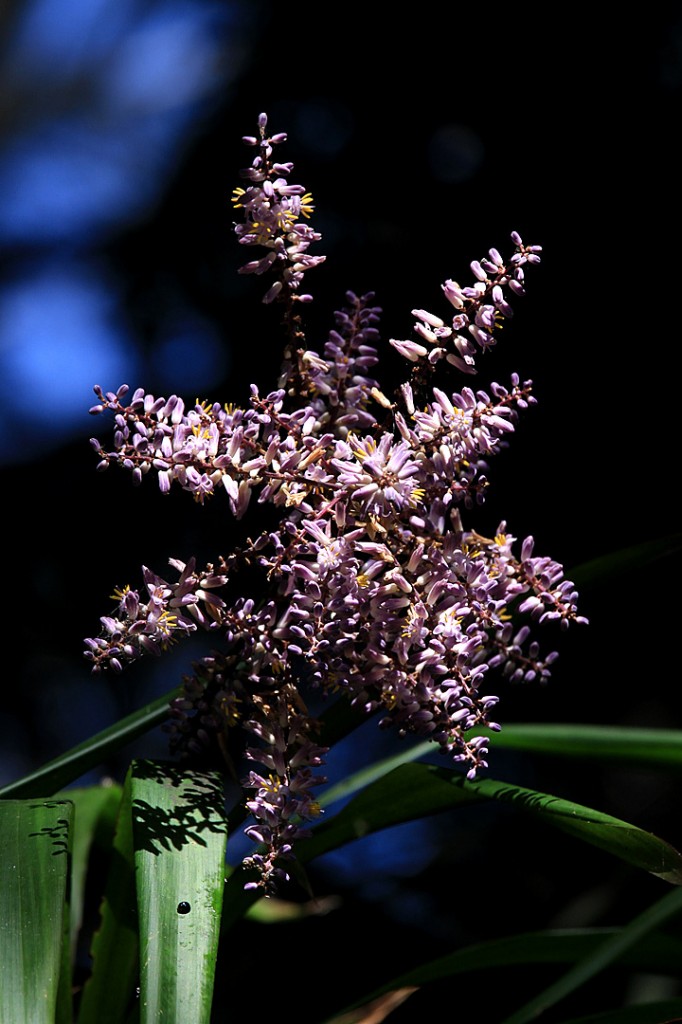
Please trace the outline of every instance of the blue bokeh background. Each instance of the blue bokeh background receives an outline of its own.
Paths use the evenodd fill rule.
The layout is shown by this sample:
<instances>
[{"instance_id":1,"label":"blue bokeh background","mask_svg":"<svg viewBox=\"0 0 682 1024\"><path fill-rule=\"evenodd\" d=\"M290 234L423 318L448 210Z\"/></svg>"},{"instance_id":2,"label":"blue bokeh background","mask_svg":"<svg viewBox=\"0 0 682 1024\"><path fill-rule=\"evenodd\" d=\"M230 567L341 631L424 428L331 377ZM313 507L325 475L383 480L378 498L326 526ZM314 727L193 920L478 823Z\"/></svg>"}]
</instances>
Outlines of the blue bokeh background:
<instances>
[{"instance_id":1,"label":"blue bokeh background","mask_svg":"<svg viewBox=\"0 0 682 1024\"><path fill-rule=\"evenodd\" d=\"M186 156L235 84L248 58L259 8L257 3L174 0L163 4L101 0L35 0L5 9L5 55L1 75L4 113L0 175L0 242L6 261L0 343L2 398L0 457L7 465L43 453L83 433L83 400L95 382L140 379L143 365L135 326L125 316L122 291L125 285L107 257L107 249L121 234L153 215ZM162 367L165 387L202 390L224 372L225 355L214 327L189 304L179 303L175 310L166 311L149 358ZM17 419L21 422L21 442L17 443Z\"/></svg>"}]
</instances>

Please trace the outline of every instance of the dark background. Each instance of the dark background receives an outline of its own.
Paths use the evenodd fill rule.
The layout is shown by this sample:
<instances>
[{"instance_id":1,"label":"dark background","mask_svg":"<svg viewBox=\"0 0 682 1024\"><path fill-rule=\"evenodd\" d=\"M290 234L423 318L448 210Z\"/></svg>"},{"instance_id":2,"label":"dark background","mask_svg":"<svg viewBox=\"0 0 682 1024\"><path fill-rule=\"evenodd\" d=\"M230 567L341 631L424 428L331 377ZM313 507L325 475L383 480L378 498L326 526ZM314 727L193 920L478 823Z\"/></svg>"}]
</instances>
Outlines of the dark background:
<instances>
[{"instance_id":1,"label":"dark background","mask_svg":"<svg viewBox=\"0 0 682 1024\"><path fill-rule=\"evenodd\" d=\"M234 523L220 499L201 509L181 492L164 499L150 479L138 490L118 471L98 476L88 438L111 436L104 420L87 417L94 383L114 391L122 381L155 393L244 403L250 383L273 384L281 355L275 312L259 304L264 282L236 275L244 256L233 238L230 193L252 153L239 142L266 110L273 131L288 131L293 176L314 194L325 264L309 273L308 342L321 347L346 289L375 291L383 316L383 337L411 337L414 306L445 313L439 285L448 277L469 281L468 263L494 246L506 253L512 229L545 248L495 352L479 362L479 387L517 373L534 381L538 406L526 413L508 451L493 462L489 503L472 524L484 533L506 518L510 531L571 568L605 553L677 532L679 327L679 130L682 83L682 15L677 4L595 18L593 7L555 8L552 14L427 2L401 12L395 5L147 2L6 3L0 15L0 456L3 472L5 696L0 708L0 783L12 780L173 686L204 647L191 644L166 661L138 666L121 678L92 678L81 655L83 637L95 634L115 586L139 583L142 563L164 575L168 557L214 557L229 550ZM343 909L288 935L287 944L304 943L312 972L324 970L331 943L352 991L377 978L377 948L386 943L394 971L473 940L556 923L618 924L663 894L664 883L623 870L607 858L504 812L392 834L319 866L318 892L343 893ZM583 592L582 610L592 623L559 639L561 657L549 688L501 689L500 720L679 726L679 557ZM617 814L682 846L676 778L494 754L491 772ZM164 755L161 733L126 751L103 770L119 776L132 754ZM337 967L320 1002L300 1010L301 1020L316 1020L337 986ZM396 1022L424 1012L428 997L421 993L395 1014ZM298 970L283 951L273 987ZM640 980L623 978L616 997L627 999ZM359 764L368 754L356 746L347 756ZM387 373L396 369L386 342Z\"/></svg>"}]
</instances>

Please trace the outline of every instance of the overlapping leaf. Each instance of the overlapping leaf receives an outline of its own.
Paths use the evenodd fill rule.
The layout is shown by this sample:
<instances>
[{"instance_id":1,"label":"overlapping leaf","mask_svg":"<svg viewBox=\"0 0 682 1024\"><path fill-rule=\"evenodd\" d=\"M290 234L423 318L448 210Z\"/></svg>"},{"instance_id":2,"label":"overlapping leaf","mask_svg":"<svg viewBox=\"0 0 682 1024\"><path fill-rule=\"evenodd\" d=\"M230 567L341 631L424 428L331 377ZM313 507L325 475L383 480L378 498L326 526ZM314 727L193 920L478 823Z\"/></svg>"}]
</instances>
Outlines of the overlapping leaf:
<instances>
[{"instance_id":1,"label":"overlapping leaf","mask_svg":"<svg viewBox=\"0 0 682 1024\"><path fill-rule=\"evenodd\" d=\"M53 1024L70 1020L70 985L68 947L68 918L67 889L73 813L73 804L66 800L31 801L0 801L0 1021L39 1024Z\"/></svg>"}]
</instances>

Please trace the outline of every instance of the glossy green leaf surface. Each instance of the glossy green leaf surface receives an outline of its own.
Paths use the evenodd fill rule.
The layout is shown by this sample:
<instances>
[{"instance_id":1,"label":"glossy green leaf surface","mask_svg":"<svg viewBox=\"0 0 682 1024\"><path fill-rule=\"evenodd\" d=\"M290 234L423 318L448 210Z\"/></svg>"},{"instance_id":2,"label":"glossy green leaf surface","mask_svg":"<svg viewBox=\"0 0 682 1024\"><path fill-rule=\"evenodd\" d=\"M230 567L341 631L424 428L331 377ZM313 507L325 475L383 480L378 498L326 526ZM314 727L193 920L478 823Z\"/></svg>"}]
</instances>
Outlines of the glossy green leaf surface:
<instances>
[{"instance_id":1,"label":"glossy green leaf surface","mask_svg":"<svg viewBox=\"0 0 682 1024\"><path fill-rule=\"evenodd\" d=\"M140 939L140 1024L209 1024L225 877L226 826L222 776L218 773L184 770L174 764L152 761L134 761L131 770L131 787L134 852Z\"/></svg>"},{"instance_id":2,"label":"glossy green leaf surface","mask_svg":"<svg viewBox=\"0 0 682 1024\"><path fill-rule=\"evenodd\" d=\"M480 730L481 734L490 735L495 747L522 750L558 757L564 757L597 761L612 761L640 767L682 768L682 730L661 729L573 724L534 724L514 724L503 727L502 731L494 734L488 730ZM429 751L421 743L417 756L422 756Z\"/></svg>"},{"instance_id":3,"label":"glossy green leaf surface","mask_svg":"<svg viewBox=\"0 0 682 1024\"><path fill-rule=\"evenodd\" d=\"M74 821L72 851L70 913L70 938L71 958L73 962L77 940L83 921L87 876L92 850L97 841L109 847L114 833L116 818L121 800L122 788L114 783L73 789L62 794L64 798L72 801L74 805Z\"/></svg>"},{"instance_id":4,"label":"glossy green leaf surface","mask_svg":"<svg viewBox=\"0 0 682 1024\"><path fill-rule=\"evenodd\" d=\"M321 793L321 807L330 807L337 801L359 793L340 813L316 826L311 838L298 845L297 858L302 863L372 832L468 803L489 799L513 801L522 809L543 815L549 823L568 832L674 884L682 884L682 855L665 841L619 819L556 797L493 780L469 782L457 773L413 762L433 751L433 744L420 743L400 754L367 766ZM257 897L243 890L243 872L238 867L227 882L223 926L227 929L249 911ZM613 757L622 757L632 762L638 752L651 754L650 737L640 735L654 730L619 729L613 731ZM593 751L601 749L594 732L601 736L610 732L606 727L565 726L556 728L563 734L565 753L571 757L573 747L586 757L589 740L593 745ZM524 749L527 743L552 754L552 729L544 736L544 726L522 726L509 726L508 732L514 737L508 745ZM677 735L669 730L669 757L677 758Z\"/></svg>"},{"instance_id":5,"label":"glossy green leaf surface","mask_svg":"<svg viewBox=\"0 0 682 1024\"><path fill-rule=\"evenodd\" d=\"M67 889L73 813L73 803L60 800L36 801L13 800L0 802L0 1021L36 1024L50 1024L67 1019L69 984L62 974L68 966L67 934Z\"/></svg>"},{"instance_id":6,"label":"glossy green leaf surface","mask_svg":"<svg viewBox=\"0 0 682 1024\"><path fill-rule=\"evenodd\" d=\"M130 785L129 771L119 804L117 820L103 895L99 912L99 925L93 938L91 950L92 962L91 973L84 986L79 1005L78 1024L122 1024L133 1002L139 974L138 953L139 948L134 870ZM112 986L112 978L117 980Z\"/></svg>"},{"instance_id":7,"label":"glossy green leaf surface","mask_svg":"<svg viewBox=\"0 0 682 1024\"><path fill-rule=\"evenodd\" d=\"M682 855L665 841L626 822L596 810L547 794L491 779L468 781L459 773L425 764L403 764L370 785L357 795L333 818L317 827L312 837L300 844L298 855L303 862L377 830L481 800L494 800L514 804L518 809L539 816L546 822L614 855L634 866L647 871L673 884L682 884Z\"/></svg>"}]
</instances>

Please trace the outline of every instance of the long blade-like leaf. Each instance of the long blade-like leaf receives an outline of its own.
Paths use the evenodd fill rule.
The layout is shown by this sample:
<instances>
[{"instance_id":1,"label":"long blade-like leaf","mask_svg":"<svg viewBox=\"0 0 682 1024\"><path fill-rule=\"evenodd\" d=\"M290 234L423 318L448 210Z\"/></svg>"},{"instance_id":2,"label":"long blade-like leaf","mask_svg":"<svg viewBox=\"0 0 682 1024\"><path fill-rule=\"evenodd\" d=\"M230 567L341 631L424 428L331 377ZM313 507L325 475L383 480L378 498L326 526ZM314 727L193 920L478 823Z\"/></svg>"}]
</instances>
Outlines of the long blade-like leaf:
<instances>
[{"instance_id":1,"label":"long blade-like leaf","mask_svg":"<svg viewBox=\"0 0 682 1024\"><path fill-rule=\"evenodd\" d=\"M209 1024L224 886L227 829L224 808L223 780L219 773L191 771L164 762L137 761L132 764L131 786L137 893L140 929L140 1024L188 1024Z\"/></svg>"},{"instance_id":2,"label":"long blade-like leaf","mask_svg":"<svg viewBox=\"0 0 682 1024\"><path fill-rule=\"evenodd\" d=\"M458 949L434 960L425 962L383 983L356 1000L337 1015L342 1017L350 1013L357 1007L370 1002L388 992L413 987L422 987L466 974L515 967L535 967L542 964L573 965L579 962L588 961L608 943L619 938L622 929L608 928L592 928L543 931L517 934ZM678 938L654 932L638 936L635 942L622 946L615 961L633 971L678 976L682 954L682 943Z\"/></svg>"},{"instance_id":3,"label":"long blade-like leaf","mask_svg":"<svg viewBox=\"0 0 682 1024\"><path fill-rule=\"evenodd\" d=\"M498 734L483 729L476 732L491 736L496 748L517 749L554 756L597 761L615 761L625 763L632 767L682 768L682 730L656 729L633 727L599 726L576 724L533 724L508 724ZM428 753L428 748L421 743L416 751L417 757Z\"/></svg>"},{"instance_id":4,"label":"long blade-like leaf","mask_svg":"<svg viewBox=\"0 0 682 1024\"><path fill-rule=\"evenodd\" d=\"M673 884L682 884L682 854L661 839L626 822L596 810L547 794L491 779L468 781L458 772L423 764L404 764L373 783L356 796L333 818L317 827L312 837L300 843L297 856L303 862L377 830L469 803L487 800L511 802L521 810L540 816L544 821L612 854Z\"/></svg>"},{"instance_id":5,"label":"long blade-like leaf","mask_svg":"<svg viewBox=\"0 0 682 1024\"><path fill-rule=\"evenodd\" d=\"M77 943L83 923L83 915L85 903L85 891L92 848L101 832L106 833L105 843L109 844L114 833L116 818L121 799L121 786L113 783L109 784L68 790L63 796L73 802L75 809L72 850L70 909L70 945L72 962L74 961Z\"/></svg>"},{"instance_id":6,"label":"long blade-like leaf","mask_svg":"<svg viewBox=\"0 0 682 1024\"><path fill-rule=\"evenodd\" d=\"M0 798L22 798L51 796L72 783L138 737L164 722L168 716L170 702L182 693L182 688L178 687L154 701L37 769L33 772L0 788Z\"/></svg>"},{"instance_id":7,"label":"long blade-like leaf","mask_svg":"<svg viewBox=\"0 0 682 1024\"><path fill-rule=\"evenodd\" d=\"M539 814L546 822L674 884L682 884L682 855L665 841L626 822L603 813L550 795L489 779L470 782L459 773L411 761L430 752L431 744L421 744L400 754L364 768L322 794L321 806L329 806L338 800L358 793L338 814L316 826L311 837L297 844L296 854L299 862L304 863L372 832L470 803L491 799L514 802L521 810ZM227 930L246 913L258 897L252 890L244 891L244 871L238 866L227 881L223 928Z\"/></svg>"},{"instance_id":8,"label":"long blade-like leaf","mask_svg":"<svg viewBox=\"0 0 682 1024\"><path fill-rule=\"evenodd\" d=\"M542 1013L573 992L606 967L613 963L627 950L670 917L679 914L682 909L682 889L675 889L641 914L627 925L605 940L587 956L582 957L568 972L506 1019L504 1024L528 1024Z\"/></svg>"},{"instance_id":9,"label":"long blade-like leaf","mask_svg":"<svg viewBox=\"0 0 682 1024\"><path fill-rule=\"evenodd\" d=\"M59 991L69 993L62 971L68 966L67 929L67 888L73 804L67 801L12 801L0 801L0 1021L40 1024L54 1024L55 1020L66 1020L71 1013Z\"/></svg>"},{"instance_id":10,"label":"long blade-like leaf","mask_svg":"<svg viewBox=\"0 0 682 1024\"><path fill-rule=\"evenodd\" d=\"M540 816L545 822L673 884L682 886L682 854L665 841L629 823L599 811L547 794L491 779L468 781L460 773L426 764L405 763L393 768L396 758L391 758L359 773L354 788L364 787L337 815L317 826L310 837L296 844L296 859L302 864L373 832L468 804L491 800L514 803L520 810ZM226 930L247 913L258 897L253 890L244 890L245 872L238 866L227 879L222 927ZM326 805L354 790L353 776L341 794L334 788Z\"/></svg>"},{"instance_id":11,"label":"long blade-like leaf","mask_svg":"<svg viewBox=\"0 0 682 1024\"><path fill-rule=\"evenodd\" d=\"M133 851L130 770L123 789L104 892L100 909L100 923L93 939L91 951L92 963L91 973L84 986L79 1005L78 1024L122 1024L130 1007L134 1001L134 993L139 975L138 953L139 949Z\"/></svg>"}]
</instances>

